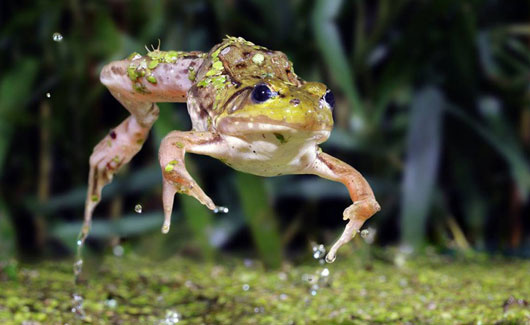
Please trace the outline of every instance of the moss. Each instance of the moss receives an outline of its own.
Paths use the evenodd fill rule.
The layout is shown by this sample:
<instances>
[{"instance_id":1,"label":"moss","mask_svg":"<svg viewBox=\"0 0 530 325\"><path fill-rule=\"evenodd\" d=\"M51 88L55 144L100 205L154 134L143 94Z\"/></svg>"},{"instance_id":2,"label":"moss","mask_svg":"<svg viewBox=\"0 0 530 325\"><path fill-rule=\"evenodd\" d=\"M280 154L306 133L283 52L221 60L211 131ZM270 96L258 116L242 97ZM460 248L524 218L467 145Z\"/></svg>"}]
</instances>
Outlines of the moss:
<instances>
[{"instance_id":1,"label":"moss","mask_svg":"<svg viewBox=\"0 0 530 325\"><path fill-rule=\"evenodd\" d=\"M294 266L285 264L281 270L265 270L259 262L247 263L226 258L218 265L201 263L175 257L158 263L132 256L118 258L110 257L101 263L94 263L98 270L83 274L82 285L77 291L84 296L85 323L97 324L120 323L157 323L170 312L179 312L180 324L218 323L223 324L257 324L286 323L309 324L323 323L340 324L394 323L435 324L445 323L486 324L523 324L530 319L530 308L522 303L507 305L507 301L529 300L530 283L527 279L530 261L505 260L485 261L459 261L437 256L407 260L400 268L384 261L366 262L352 255L339 257L337 263L322 265L313 260L308 264ZM0 280L0 323L17 324L29 321L44 323L79 323L71 311L71 298L74 291L71 261L20 266L15 280ZM321 276L323 268L329 268L329 276Z\"/></svg>"}]
</instances>

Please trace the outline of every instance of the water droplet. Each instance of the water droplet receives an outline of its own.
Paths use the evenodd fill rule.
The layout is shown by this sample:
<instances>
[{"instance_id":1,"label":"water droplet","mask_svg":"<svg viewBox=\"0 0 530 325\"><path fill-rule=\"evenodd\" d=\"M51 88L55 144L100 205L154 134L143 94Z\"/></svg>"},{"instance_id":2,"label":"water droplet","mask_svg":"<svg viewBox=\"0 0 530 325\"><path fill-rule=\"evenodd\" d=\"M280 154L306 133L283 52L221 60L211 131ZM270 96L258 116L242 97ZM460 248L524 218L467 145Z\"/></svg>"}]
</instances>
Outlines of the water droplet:
<instances>
[{"instance_id":1,"label":"water droplet","mask_svg":"<svg viewBox=\"0 0 530 325\"><path fill-rule=\"evenodd\" d=\"M134 208L134 210L135 212L140 214L141 212L142 214L142 205L140 204L136 204Z\"/></svg>"},{"instance_id":2,"label":"water droplet","mask_svg":"<svg viewBox=\"0 0 530 325\"><path fill-rule=\"evenodd\" d=\"M105 301L105 305L109 307L110 308L115 308L117 305L117 301L114 299L109 299Z\"/></svg>"},{"instance_id":3,"label":"water droplet","mask_svg":"<svg viewBox=\"0 0 530 325\"><path fill-rule=\"evenodd\" d=\"M63 35L61 33L55 32L54 34L53 32L52 39L56 42L61 42L63 39Z\"/></svg>"},{"instance_id":4,"label":"water droplet","mask_svg":"<svg viewBox=\"0 0 530 325\"><path fill-rule=\"evenodd\" d=\"M46 95L47 98L51 98L51 93L47 92Z\"/></svg>"},{"instance_id":5,"label":"water droplet","mask_svg":"<svg viewBox=\"0 0 530 325\"><path fill-rule=\"evenodd\" d=\"M74 313L82 318L84 318L85 314L83 310L83 298L82 296L75 293L74 293L72 297L73 297L73 307L71 308L71 312Z\"/></svg>"},{"instance_id":6,"label":"water droplet","mask_svg":"<svg viewBox=\"0 0 530 325\"><path fill-rule=\"evenodd\" d=\"M244 291L248 291L250 288L251 287L247 284L243 284L242 288Z\"/></svg>"},{"instance_id":7,"label":"water droplet","mask_svg":"<svg viewBox=\"0 0 530 325\"><path fill-rule=\"evenodd\" d=\"M311 294L312 296L316 296L317 292L316 290L311 290Z\"/></svg>"},{"instance_id":8,"label":"water droplet","mask_svg":"<svg viewBox=\"0 0 530 325\"><path fill-rule=\"evenodd\" d=\"M321 244L319 245L314 245L312 249L313 249L313 258L318 260L319 259L323 258L326 252L325 246Z\"/></svg>"},{"instance_id":9,"label":"water droplet","mask_svg":"<svg viewBox=\"0 0 530 325\"><path fill-rule=\"evenodd\" d=\"M124 252L124 250L123 246L119 245L115 245L112 250L114 255L119 257L123 256Z\"/></svg>"},{"instance_id":10,"label":"water droplet","mask_svg":"<svg viewBox=\"0 0 530 325\"><path fill-rule=\"evenodd\" d=\"M216 206L213 211L215 213L223 213L225 214L229 212L229 209L227 207L221 206Z\"/></svg>"},{"instance_id":11,"label":"water droplet","mask_svg":"<svg viewBox=\"0 0 530 325\"><path fill-rule=\"evenodd\" d=\"M364 240L367 244L372 244L375 240L375 238L377 231L375 228L370 227L366 229L362 229L364 230L360 231L360 235Z\"/></svg>"},{"instance_id":12,"label":"water droplet","mask_svg":"<svg viewBox=\"0 0 530 325\"><path fill-rule=\"evenodd\" d=\"M316 277L310 274L303 274L302 277L302 281L310 283L312 283L316 282Z\"/></svg>"},{"instance_id":13,"label":"water droplet","mask_svg":"<svg viewBox=\"0 0 530 325\"><path fill-rule=\"evenodd\" d=\"M73 267L74 271L74 275L77 277L79 276L82 270L83 261L84 260L80 259L75 262Z\"/></svg>"},{"instance_id":14,"label":"water droplet","mask_svg":"<svg viewBox=\"0 0 530 325\"><path fill-rule=\"evenodd\" d=\"M181 317L179 313L173 310L168 310L166 313L166 314L165 318L158 323L160 325L172 325L177 323L180 321L180 317Z\"/></svg>"},{"instance_id":15,"label":"water droplet","mask_svg":"<svg viewBox=\"0 0 530 325\"><path fill-rule=\"evenodd\" d=\"M364 239L366 239L370 234L369 230L367 229L363 229L360 233L361 237Z\"/></svg>"},{"instance_id":16,"label":"water droplet","mask_svg":"<svg viewBox=\"0 0 530 325\"><path fill-rule=\"evenodd\" d=\"M324 268L321 272L320 275L323 277L328 277L330 273L329 269L328 268Z\"/></svg>"}]
</instances>

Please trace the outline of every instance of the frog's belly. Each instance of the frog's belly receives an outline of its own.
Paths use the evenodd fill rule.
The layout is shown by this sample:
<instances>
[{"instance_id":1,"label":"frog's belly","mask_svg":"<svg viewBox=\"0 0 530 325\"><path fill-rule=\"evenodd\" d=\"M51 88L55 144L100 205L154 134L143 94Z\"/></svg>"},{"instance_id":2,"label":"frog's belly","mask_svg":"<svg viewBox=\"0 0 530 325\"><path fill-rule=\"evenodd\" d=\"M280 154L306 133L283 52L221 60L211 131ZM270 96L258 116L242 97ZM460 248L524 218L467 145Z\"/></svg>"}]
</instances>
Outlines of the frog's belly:
<instances>
[{"instance_id":1,"label":"frog's belly","mask_svg":"<svg viewBox=\"0 0 530 325\"><path fill-rule=\"evenodd\" d=\"M228 166L240 171L261 176L274 176L297 173L304 169L312 163L316 156L316 143L311 139L295 139L291 138L282 143L272 134L265 134L255 138L243 140L239 138L229 136L224 138L228 143L228 148L227 152L222 159Z\"/></svg>"}]
</instances>

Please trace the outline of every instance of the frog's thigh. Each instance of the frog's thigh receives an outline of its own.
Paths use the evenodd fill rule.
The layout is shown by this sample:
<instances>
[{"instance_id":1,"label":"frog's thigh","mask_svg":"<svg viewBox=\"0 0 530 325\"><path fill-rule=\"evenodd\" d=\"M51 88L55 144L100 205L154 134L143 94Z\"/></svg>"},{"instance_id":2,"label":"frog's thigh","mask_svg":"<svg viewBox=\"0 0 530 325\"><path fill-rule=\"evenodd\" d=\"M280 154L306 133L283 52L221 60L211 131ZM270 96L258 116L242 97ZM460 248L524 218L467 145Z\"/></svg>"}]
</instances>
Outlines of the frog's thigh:
<instances>
[{"instance_id":1,"label":"frog's thigh","mask_svg":"<svg viewBox=\"0 0 530 325\"><path fill-rule=\"evenodd\" d=\"M311 164L305 172L317 175L324 178L343 183L347 188L351 198L354 203L347 208L343 214L344 220L349 219L347 226L340 238L331 248L326 259L329 263L335 259L336 250L351 240L362 226L367 219L381 209L377 202L370 186L363 176L359 172L349 165L325 153L320 152L312 165Z\"/></svg>"},{"instance_id":2,"label":"frog's thigh","mask_svg":"<svg viewBox=\"0 0 530 325\"><path fill-rule=\"evenodd\" d=\"M163 233L169 231L170 221L175 193L181 193L189 195L195 198L200 202L211 210L215 209L215 205L211 199L207 196L187 171L185 164L185 153L189 152L217 157L221 154L221 142L225 141L218 134L207 132L188 131L190 132L173 131L162 140L159 151L159 160L162 171L163 179L163 202L165 221L162 229Z\"/></svg>"}]
</instances>

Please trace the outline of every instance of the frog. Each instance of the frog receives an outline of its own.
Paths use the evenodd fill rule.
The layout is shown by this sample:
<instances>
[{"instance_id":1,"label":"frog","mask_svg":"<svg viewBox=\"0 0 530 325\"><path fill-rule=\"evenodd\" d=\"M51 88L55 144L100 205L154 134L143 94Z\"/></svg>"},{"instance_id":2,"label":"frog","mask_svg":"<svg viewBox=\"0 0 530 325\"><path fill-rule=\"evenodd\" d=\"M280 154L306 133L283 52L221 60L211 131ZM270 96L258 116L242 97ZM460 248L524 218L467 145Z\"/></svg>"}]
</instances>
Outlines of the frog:
<instances>
[{"instance_id":1,"label":"frog","mask_svg":"<svg viewBox=\"0 0 530 325\"><path fill-rule=\"evenodd\" d=\"M211 156L238 171L265 177L293 174L309 174L345 184L352 202L343 212L343 219L348 221L343 232L329 250L325 261L334 262L338 249L350 241L360 230L366 220L379 211L380 207L368 182L359 172L348 164L324 152L319 145L327 140L333 127L333 114L335 99L332 91L323 83L305 81L294 72L293 64L283 52L270 50L239 37L228 36L208 52L192 51L163 51L153 47L144 55L135 52L125 59L106 64L101 70L100 81L130 114L126 119L108 133L94 148L89 160L88 186L84 214L84 229L89 230L94 209L100 201L103 187L112 181L114 175L139 152L159 114L158 102L186 102L193 129L189 131L172 131L161 140L158 155L162 176L163 233L169 232L174 199L177 193L191 196L209 209L214 211L219 208L190 175L185 164L185 153Z\"/></svg>"}]
</instances>

